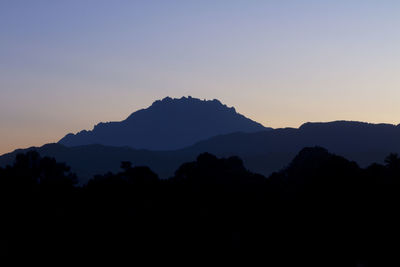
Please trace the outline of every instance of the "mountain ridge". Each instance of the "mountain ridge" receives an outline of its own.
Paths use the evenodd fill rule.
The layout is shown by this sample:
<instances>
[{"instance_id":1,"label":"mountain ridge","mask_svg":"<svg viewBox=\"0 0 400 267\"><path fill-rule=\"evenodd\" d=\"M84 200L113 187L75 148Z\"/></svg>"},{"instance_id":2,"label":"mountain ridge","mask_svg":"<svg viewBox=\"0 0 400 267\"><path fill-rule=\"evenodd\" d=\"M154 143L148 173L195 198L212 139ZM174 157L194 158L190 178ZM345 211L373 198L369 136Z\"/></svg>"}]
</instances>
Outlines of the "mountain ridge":
<instances>
[{"instance_id":1,"label":"mountain ridge","mask_svg":"<svg viewBox=\"0 0 400 267\"><path fill-rule=\"evenodd\" d=\"M162 178L169 178L182 163L194 160L201 153L208 152L220 157L238 156L243 159L244 164L249 170L266 176L285 167L303 147L311 147L318 146L326 148L331 152L349 159L364 167L374 162L382 162L389 153L400 153L400 126L385 124L375 124L359 122L336 121L326 123L308 123L305 127L293 128L282 128L252 133L233 133L215 136L178 150L162 151L156 151L141 149L134 149L126 146L122 147L115 147L100 145L92 145L69 147L58 144L45 145L39 148L30 148L30 150L36 150L44 156L50 156L67 163L80 176L82 176L83 183L96 174L102 174L110 171L114 172L119 170L121 161L130 161L136 166L148 166ZM0 166L12 163L16 154L27 150L17 150L0 157Z\"/></svg>"}]
</instances>

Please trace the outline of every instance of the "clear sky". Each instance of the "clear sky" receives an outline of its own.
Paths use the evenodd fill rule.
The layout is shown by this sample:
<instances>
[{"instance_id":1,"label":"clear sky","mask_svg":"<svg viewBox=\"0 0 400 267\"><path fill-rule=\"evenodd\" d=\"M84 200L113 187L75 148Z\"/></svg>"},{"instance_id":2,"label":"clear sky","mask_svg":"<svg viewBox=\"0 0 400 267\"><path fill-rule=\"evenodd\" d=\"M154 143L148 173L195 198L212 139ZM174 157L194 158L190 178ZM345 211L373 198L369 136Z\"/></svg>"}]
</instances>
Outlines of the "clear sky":
<instances>
[{"instance_id":1,"label":"clear sky","mask_svg":"<svg viewBox=\"0 0 400 267\"><path fill-rule=\"evenodd\" d=\"M246 116L271 127L297 127L307 121L355 120L398 124L400 120L400 1L379 0L328 0L225 1L219 0L178 1L168 0L153 1L51 0L0 0L0 154L20 148L57 141L67 133L92 128L97 122L122 120L135 110L149 106L155 100L168 96L175 97L188 96L211 99L217 98Z\"/></svg>"}]
</instances>

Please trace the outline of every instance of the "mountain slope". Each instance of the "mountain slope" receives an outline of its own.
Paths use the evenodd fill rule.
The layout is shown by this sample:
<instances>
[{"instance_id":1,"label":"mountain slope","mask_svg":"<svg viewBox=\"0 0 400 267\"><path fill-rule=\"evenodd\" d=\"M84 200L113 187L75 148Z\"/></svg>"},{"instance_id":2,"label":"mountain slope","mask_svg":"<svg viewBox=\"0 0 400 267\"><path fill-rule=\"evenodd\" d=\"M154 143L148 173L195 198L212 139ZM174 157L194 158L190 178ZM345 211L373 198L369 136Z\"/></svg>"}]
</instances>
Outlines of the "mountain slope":
<instances>
[{"instance_id":1,"label":"mountain slope","mask_svg":"<svg viewBox=\"0 0 400 267\"><path fill-rule=\"evenodd\" d=\"M244 161L247 167L254 171L266 174L284 167L302 148L307 147L321 146L333 153L354 161L363 166L376 162L383 162L383 160L390 152L400 153L400 125L397 126L389 124L376 124L348 121L336 121L325 123L305 123L299 128L286 128L249 134L238 133L222 136L215 137L199 143L188 149L198 151L207 151L221 157L232 154L240 156Z\"/></svg>"},{"instance_id":2,"label":"mountain slope","mask_svg":"<svg viewBox=\"0 0 400 267\"><path fill-rule=\"evenodd\" d=\"M165 150L170 150L182 148L193 144L199 141L218 135L236 132L253 132L262 131L268 129L258 123L251 120L236 112L234 108L229 108L217 100L205 101L194 98L187 98L173 99L168 97L161 100L155 101L149 108L140 110L130 115L126 120L119 122L98 123L92 131L82 131L76 134L69 134L60 140L59 143L68 146L76 146L92 144L100 144L110 146L128 146L138 149Z\"/></svg>"},{"instance_id":3,"label":"mountain slope","mask_svg":"<svg viewBox=\"0 0 400 267\"><path fill-rule=\"evenodd\" d=\"M81 177L83 183L96 174L102 174L108 171L118 172L121 161L131 161L135 166L142 165L147 165L162 178L169 178L182 163L195 160L200 153L207 152L214 154L219 157L238 156L242 158L246 167L250 170L266 176L285 167L303 147L321 146L336 154L357 162L363 167L375 162L383 162L384 158L391 152L400 153L400 127L388 124L373 124L357 122L338 121L327 123L306 123L297 129L293 128L278 129L253 133L235 133L217 136L197 143L186 148L172 151L160 151L138 150L127 147L111 147L99 145L89 145L73 147L68 147L58 144L51 144L38 148L29 148L38 150L42 155L55 157L59 161L66 162ZM12 163L17 153L27 150L18 150L0 157L0 166Z\"/></svg>"},{"instance_id":4,"label":"mountain slope","mask_svg":"<svg viewBox=\"0 0 400 267\"><path fill-rule=\"evenodd\" d=\"M64 162L71 167L71 171L78 174L80 183L85 183L96 174L104 174L110 171L115 172L120 171L121 161L130 161L136 166L151 166L152 170L158 174L163 178L167 178L172 175L177 168L187 159L193 161L196 157L181 151L180 153L176 151L156 151L138 150L127 147L114 147L99 145L87 145L83 146L69 147L59 144L48 144L41 147L33 147L26 149L18 149L11 153L5 154L0 157L0 167L10 165L14 162L16 154L34 150L38 151L41 156L47 156L56 158L60 162Z\"/></svg>"}]
</instances>

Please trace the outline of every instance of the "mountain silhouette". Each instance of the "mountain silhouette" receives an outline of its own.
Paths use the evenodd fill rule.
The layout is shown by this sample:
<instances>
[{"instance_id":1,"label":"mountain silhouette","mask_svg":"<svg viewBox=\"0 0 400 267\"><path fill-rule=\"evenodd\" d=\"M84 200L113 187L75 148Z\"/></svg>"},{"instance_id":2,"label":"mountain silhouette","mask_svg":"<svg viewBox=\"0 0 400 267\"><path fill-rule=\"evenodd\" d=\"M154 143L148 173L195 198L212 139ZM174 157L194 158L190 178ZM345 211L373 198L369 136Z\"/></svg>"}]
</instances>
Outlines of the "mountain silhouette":
<instances>
[{"instance_id":1,"label":"mountain silhouette","mask_svg":"<svg viewBox=\"0 0 400 267\"><path fill-rule=\"evenodd\" d=\"M94 144L98 144L110 146L127 146L138 149L163 150L170 150L182 148L193 144L197 142L214 136L236 132L255 132L269 129L260 124L251 120L236 112L233 107L229 108L217 100L202 100L190 97L184 97L177 99L167 97L163 99L156 101L149 107L135 112L129 116L126 120L119 122L98 123L90 132L85 130L75 134L68 134L58 142L67 147Z\"/></svg>"},{"instance_id":2,"label":"mountain silhouette","mask_svg":"<svg viewBox=\"0 0 400 267\"><path fill-rule=\"evenodd\" d=\"M360 166L365 167L374 162L382 163L384 158L391 152L400 152L400 125L382 124L376 124L352 121L336 121L324 123L306 123L298 128L285 128L262 132L245 134L241 133L236 133L223 136L218 136L198 143L189 149L193 151L207 151L220 157L233 154L239 156L243 159L245 164L250 170L267 175L286 166L302 148L307 147L321 146L333 153L344 157L350 160L357 162Z\"/></svg>"},{"instance_id":3,"label":"mountain silhouette","mask_svg":"<svg viewBox=\"0 0 400 267\"><path fill-rule=\"evenodd\" d=\"M166 151L154 151L133 149L129 147L115 147L100 145L88 145L69 147L59 144L50 144L37 148L30 148L26 150L18 150L0 157L0 166L12 164L17 154L29 150L36 150L43 156L55 157L59 162L65 162L77 173L81 183L85 182L95 174L101 174L111 171L119 171L120 161L130 161L135 166L148 166L162 178L167 178L172 176L176 170L182 163L195 160L200 153L208 152L220 157L238 156L243 159L245 167L252 171L267 176L286 167L299 151L305 147L321 146L336 154L347 158L358 163L361 167L365 167L374 162L382 163L387 154L400 152L400 126L385 124L375 124L347 121L336 121L325 123L305 123L299 128L289 128L277 129L252 133L234 133L212 137L182 149Z\"/></svg>"}]
</instances>

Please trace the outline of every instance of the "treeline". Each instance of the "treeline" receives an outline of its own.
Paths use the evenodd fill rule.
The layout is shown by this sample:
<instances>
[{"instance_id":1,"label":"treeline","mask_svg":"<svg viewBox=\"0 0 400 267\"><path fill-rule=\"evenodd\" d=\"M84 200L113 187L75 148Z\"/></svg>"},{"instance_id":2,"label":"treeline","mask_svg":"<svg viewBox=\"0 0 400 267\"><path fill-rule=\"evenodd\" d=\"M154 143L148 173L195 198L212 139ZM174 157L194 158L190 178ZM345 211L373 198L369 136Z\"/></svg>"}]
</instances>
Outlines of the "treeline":
<instances>
[{"instance_id":1,"label":"treeline","mask_svg":"<svg viewBox=\"0 0 400 267\"><path fill-rule=\"evenodd\" d=\"M395 154L388 155L384 164L374 164L364 169L342 157L331 154L322 147L304 148L294 159L287 168L268 177L249 172L238 157L219 159L208 153L200 154L196 161L183 164L170 179L162 180L147 167L134 166L129 162L121 162L121 172L96 176L84 186L77 186L77 178L66 165L33 152L18 155L13 166L0 169L2 220L5 224L2 233L2 250L15 260L22 258L39 259L77 260L83 257L99 260L105 259L126 260L130 262L169 263L191 265L200 263L207 264L219 263L266 264L270 266L399 266L400 158Z\"/></svg>"}]
</instances>

